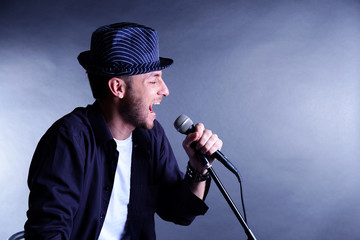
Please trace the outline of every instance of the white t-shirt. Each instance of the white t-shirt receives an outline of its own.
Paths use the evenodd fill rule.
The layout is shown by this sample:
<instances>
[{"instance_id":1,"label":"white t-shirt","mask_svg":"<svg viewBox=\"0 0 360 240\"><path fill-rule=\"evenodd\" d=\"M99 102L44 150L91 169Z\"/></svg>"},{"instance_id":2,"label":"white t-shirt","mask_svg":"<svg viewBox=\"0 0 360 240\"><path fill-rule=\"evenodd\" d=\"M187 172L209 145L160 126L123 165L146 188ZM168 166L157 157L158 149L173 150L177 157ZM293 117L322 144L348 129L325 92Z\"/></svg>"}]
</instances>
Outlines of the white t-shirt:
<instances>
[{"instance_id":1,"label":"white t-shirt","mask_svg":"<svg viewBox=\"0 0 360 240\"><path fill-rule=\"evenodd\" d=\"M125 231L125 226L127 218L128 206L130 194L130 182L131 166L132 144L132 134L128 139L124 140L120 140L114 139L117 145L117 150L119 154L118 162L114 180L114 183L109 204L105 218L104 223L99 236L99 240L119 240Z\"/></svg>"}]
</instances>

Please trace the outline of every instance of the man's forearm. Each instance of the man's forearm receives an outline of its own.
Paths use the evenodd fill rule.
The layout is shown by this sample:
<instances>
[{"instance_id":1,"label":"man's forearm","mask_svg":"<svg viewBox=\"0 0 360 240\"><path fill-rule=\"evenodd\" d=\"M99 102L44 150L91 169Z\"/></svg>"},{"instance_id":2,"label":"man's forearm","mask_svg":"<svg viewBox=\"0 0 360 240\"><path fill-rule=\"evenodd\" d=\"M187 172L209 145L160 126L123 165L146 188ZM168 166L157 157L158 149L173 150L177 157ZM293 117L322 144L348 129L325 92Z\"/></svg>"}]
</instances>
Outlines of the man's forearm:
<instances>
[{"instance_id":1,"label":"man's forearm","mask_svg":"<svg viewBox=\"0 0 360 240\"><path fill-rule=\"evenodd\" d=\"M205 192L206 186L206 181L198 182L193 181L195 180L190 180L189 183L190 190L199 198L203 200Z\"/></svg>"}]
</instances>

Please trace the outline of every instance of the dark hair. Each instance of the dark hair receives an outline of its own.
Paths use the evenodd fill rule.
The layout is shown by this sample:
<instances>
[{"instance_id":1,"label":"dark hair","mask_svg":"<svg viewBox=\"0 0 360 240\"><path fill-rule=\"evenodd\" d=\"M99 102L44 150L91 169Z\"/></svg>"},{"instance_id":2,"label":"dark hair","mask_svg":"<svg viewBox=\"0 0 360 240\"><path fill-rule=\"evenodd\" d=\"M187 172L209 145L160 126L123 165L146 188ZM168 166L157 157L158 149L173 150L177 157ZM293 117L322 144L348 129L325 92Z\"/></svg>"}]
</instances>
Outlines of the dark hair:
<instances>
[{"instance_id":1,"label":"dark hair","mask_svg":"<svg viewBox=\"0 0 360 240\"><path fill-rule=\"evenodd\" d=\"M88 77L90 85L92 92L94 98L98 100L100 99L104 99L105 98L108 91L108 81L113 77L107 76L96 75L89 73L88 72Z\"/></svg>"},{"instance_id":2,"label":"dark hair","mask_svg":"<svg viewBox=\"0 0 360 240\"><path fill-rule=\"evenodd\" d=\"M109 91L108 81L112 78L114 77L110 76L96 75L94 74L88 73L88 77L93 96L95 99L100 100L104 99L108 93ZM132 87L131 86L131 77L133 76L119 76L119 78L123 79L127 84L128 88Z\"/></svg>"}]
</instances>

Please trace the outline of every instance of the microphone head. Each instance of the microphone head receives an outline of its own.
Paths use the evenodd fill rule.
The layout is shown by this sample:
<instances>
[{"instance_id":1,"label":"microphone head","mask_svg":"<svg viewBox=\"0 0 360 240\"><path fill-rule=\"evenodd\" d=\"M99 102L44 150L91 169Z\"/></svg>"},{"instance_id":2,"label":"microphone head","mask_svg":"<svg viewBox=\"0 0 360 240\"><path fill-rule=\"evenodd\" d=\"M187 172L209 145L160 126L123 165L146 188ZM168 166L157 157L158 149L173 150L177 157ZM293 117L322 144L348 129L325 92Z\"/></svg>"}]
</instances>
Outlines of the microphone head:
<instances>
[{"instance_id":1,"label":"microphone head","mask_svg":"<svg viewBox=\"0 0 360 240\"><path fill-rule=\"evenodd\" d=\"M193 121L187 116L183 114L181 114L174 122L174 126L177 131L183 134L188 134L190 129L191 132L193 128Z\"/></svg>"}]
</instances>

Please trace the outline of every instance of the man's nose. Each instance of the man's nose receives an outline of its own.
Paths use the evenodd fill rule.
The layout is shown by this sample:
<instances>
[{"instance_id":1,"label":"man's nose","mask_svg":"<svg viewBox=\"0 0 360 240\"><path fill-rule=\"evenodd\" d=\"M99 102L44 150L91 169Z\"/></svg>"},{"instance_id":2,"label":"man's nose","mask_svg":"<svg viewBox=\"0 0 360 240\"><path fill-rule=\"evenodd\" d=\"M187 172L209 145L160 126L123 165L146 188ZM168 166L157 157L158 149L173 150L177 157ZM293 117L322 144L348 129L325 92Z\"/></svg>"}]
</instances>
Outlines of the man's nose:
<instances>
[{"instance_id":1,"label":"man's nose","mask_svg":"<svg viewBox=\"0 0 360 240\"><path fill-rule=\"evenodd\" d=\"M165 97L169 95L169 90L167 86L164 81L162 81L161 88L158 93L161 95L165 96Z\"/></svg>"}]
</instances>

